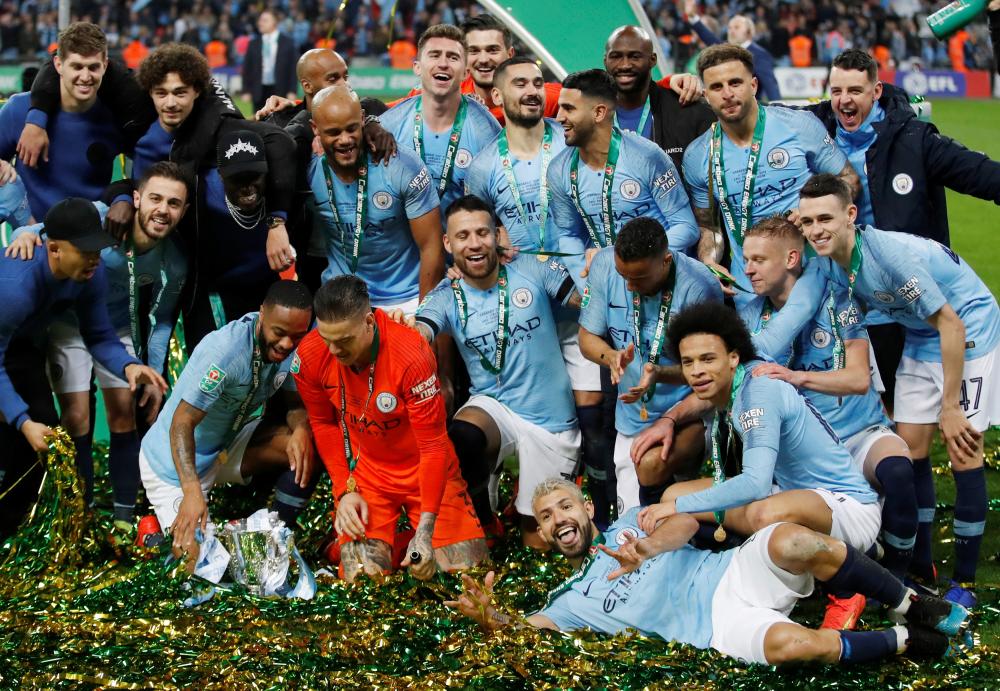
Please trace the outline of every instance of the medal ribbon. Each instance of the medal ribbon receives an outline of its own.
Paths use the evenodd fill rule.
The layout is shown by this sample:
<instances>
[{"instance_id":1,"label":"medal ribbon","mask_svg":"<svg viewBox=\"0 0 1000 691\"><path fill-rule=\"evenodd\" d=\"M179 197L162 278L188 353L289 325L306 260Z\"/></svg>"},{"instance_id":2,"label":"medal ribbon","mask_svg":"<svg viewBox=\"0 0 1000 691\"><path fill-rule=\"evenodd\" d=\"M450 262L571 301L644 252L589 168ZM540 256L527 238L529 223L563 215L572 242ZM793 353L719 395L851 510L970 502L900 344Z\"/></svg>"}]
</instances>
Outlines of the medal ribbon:
<instances>
[{"instance_id":1,"label":"medal ribbon","mask_svg":"<svg viewBox=\"0 0 1000 691\"><path fill-rule=\"evenodd\" d=\"M499 318L495 333L496 347L494 358L492 362L475 345L471 344L479 356L482 366L492 375L499 376L505 360L507 345L509 310L508 283L506 268L502 263L499 268L498 281ZM463 334L467 327L468 313L467 301L459 280L452 280L451 286L458 308L459 318Z\"/></svg>"},{"instance_id":2,"label":"medal ribbon","mask_svg":"<svg viewBox=\"0 0 1000 691\"><path fill-rule=\"evenodd\" d=\"M758 166L761 155L766 116L766 110L762 107L758 107L758 117L752 136L740 207L740 218L739 225L736 224L729 201L724 171L722 129L719 122L713 123L710 151L710 166L716 186L720 193L719 204L726 224L733 234L737 244L742 247L744 236L750 225L751 215L750 208Z\"/></svg>"},{"instance_id":3,"label":"medal ribbon","mask_svg":"<svg viewBox=\"0 0 1000 691\"><path fill-rule=\"evenodd\" d=\"M622 135L619 129L613 129L604 174L604 179L602 189L602 201L601 218L604 242L602 242L595 225L588 215L584 211L581 204L579 188L579 163L580 157L578 148L574 148L571 157L571 167L570 176L572 197L577 210L585 225L595 247L602 248L614 244L616 237L612 207L613 181L619 155Z\"/></svg>"},{"instance_id":4,"label":"medal ribbon","mask_svg":"<svg viewBox=\"0 0 1000 691\"><path fill-rule=\"evenodd\" d=\"M676 278L676 262L672 260L667 280L667 284L662 292L657 320L646 361L653 365L657 364L665 339L665 329L670 311ZM632 291L632 317L633 337L638 361L642 362L641 345L642 341L641 310L641 302L642 296L636 291ZM643 394L641 401L646 402L651 400L654 394L655 384Z\"/></svg>"},{"instance_id":5,"label":"medal ribbon","mask_svg":"<svg viewBox=\"0 0 1000 691\"><path fill-rule=\"evenodd\" d=\"M438 186L438 196L443 196L446 189L451 180L455 161L468 106L466 99L462 97L452 128ZM418 156L427 163L423 153L424 149L422 106L422 96L418 96L416 101L414 121L413 140L413 146Z\"/></svg>"},{"instance_id":6,"label":"medal ribbon","mask_svg":"<svg viewBox=\"0 0 1000 691\"><path fill-rule=\"evenodd\" d=\"M351 477L349 478L347 492L355 491L356 485L353 478L353 472L360 458L360 453L357 457L353 453L350 440L350 433L346 421L346 388L342 372L341 370L340 387L340 424L343 438L345 455ZM374 327L374 334L372 346L370 353L370 361L368 376L368 392L359 421L363 421L374 390L375 368L379 345L379 331L376 323Z\"/></svg>"},{"instance_id":7,"label":"medal ribbon","mask_svg":"<svg viewBox=\"0 0 1000 691\"><path fill-rule=\"evenodd\" d=\"M355 221L351 247L350 270L352 274L356 273L368 213L366 192L367 186L368 166L367 153L361 152L358 170ZM336 204L332 172L326 157L324 156L322 163L328 194L329 205L333 214L335 224L340 225L341 221Z\"/></svg>"},{"instance_id":8,"label":"medal ribbon","mask_svg":"<svg viewBox=\"0 0 1000 691\"><path fill-rule=\"evenodd\" d=\"M553 130L548 122L544 121L544 131L541 148L541 160L539 198L540 210L539 233L539 248L544 251L545 247L545 226L549 201L547 187L547 170L551 157L552 150ZM500 132L498 140L498 151L501 163L515 204L520 218L525 225L529 224L516 179L509 150L509 144L506 128Z\"/></svg>"},{"instance_id":9,"label":"medal ribbon","mask_svg":"<svg viewBox=\"0 0 1000 691\"><path fill-rule=\"evenodd\" d=\"M251 369L252 369L252 378L250 390L241 405L231 428L235 432L240 430L247 415L251 404L260 386L260 374L263 366L263 362L260 344L260 338L257 330L259 325L259 317L255 317L252 328L254 341Z\"/></svg>"},{"instance_id":10,"label":"medal ribbon","mask_svg":"<svg viewBox=\"0 0 1000 691\"><path fill-rule=\"evenodd\" d=\"M638 125L634 132L640 136L642 136L646 122L650 114L650 99L647 95L640 117ZM625 129L620 126L617 111L614 116L614 126L620 129Z\"/></svg>"},{"instance_id":11,"label":"medal ribbon","mask_svg":"<svg viewBox=\"0 0 1000 691\"><path fill-rule=\"evenodd\" d=\"M713 476L714 484L718 485L726 480L721 455L719 435L719 414L725 414L729 420L729 432L727 442L727 449L731 448L733 432L731 412L736 394L745 379L746 373L744 366L740 363L736 369L731 387L728 406L724 412L717 411L713 419L711 432L712 442L711 456L713 465ZM714 512L715 521L721 526L724 520L725 510Z\"/></svg>"}]
</instances>

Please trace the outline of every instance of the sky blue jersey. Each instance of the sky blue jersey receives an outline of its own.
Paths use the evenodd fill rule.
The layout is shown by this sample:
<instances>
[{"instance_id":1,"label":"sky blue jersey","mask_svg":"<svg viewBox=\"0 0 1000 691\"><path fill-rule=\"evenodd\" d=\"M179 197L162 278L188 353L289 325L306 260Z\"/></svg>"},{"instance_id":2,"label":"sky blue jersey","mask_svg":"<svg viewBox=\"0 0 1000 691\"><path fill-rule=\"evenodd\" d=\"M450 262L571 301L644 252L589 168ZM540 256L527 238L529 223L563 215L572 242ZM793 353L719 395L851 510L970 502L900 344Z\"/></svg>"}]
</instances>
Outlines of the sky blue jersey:
<instances>
[{"instance_id":1,"label":"sky blue jersey","mask_svg":"<svg viewBox=\"0 0 1000 691\"><path fill-rule=\"evenodd\" d=\"M368 286L372 303L376 306L394 305L419 297L420 252L411 232L410 222L438 208L439 201L427 169L415 154L403 148L387 164L369 165L365 193L367 201L366 221L359 248L356 273ZM329 264L322 277L325 282L336 276L351 273L355 235L358 192L358 181L346 184L339 179L331 166L328 170L339 217L337 221L331 208L331 198L322 156L313 155L309 170L314 226L324 237Z\"/></svg>"},{"instance_id":2,"label":"sky blue jersey","mask_svg":"<svg viewBox=\"0 0 1000 691\"><path fill-rule=\"evenodd\" d=\"M618 161L614 174L611 192L614 231L615 236L627 222L638 217L650 217L660 222L666 231L670 250L683 251L695 245L699 237L699 230L679 173L668 155L655 144L632 132L622 132ZM595 246L573 198L571 180L571 161L576 148L568 147L553 159L548 171L548 186L551 194L546 237L558 242L558 250L579 255L565 258L571 273L575 278L584 267L583 251ZM578 167L580 206L595 228L603 245L612 244L604 236L602 213L605 197L603 190L606 170L594 171L581 160Z\"/></svg>"},{"instance_id":3,"label":"sky blue jersey","mask_svg":"<svg viewBox=\"0 0 1000 691\"><path fill-rule=\"evenodd\" d=\"M691 513L722 510L744 505L768 496L774 483L783 491L795 489L825 489L850 496L862 503L873 503L878 499L837 435L812 404L788 383L766 377L752 377L752 369L763 362L757 360L744 363L746 375L735 397L732 410L728 413L733 432L743 443L742 472L711 488L678 498L676 504L677 511Z\"/></svg>"},{"instance_id":4,"label":"sky blue jersey","mask_svg":"<svg viewBox=\"0 0 1000 691\"><path fill-rule=\"evenodd\" d=\"M259 385L247 407L241 426L234 430L234 425L252 388L252 364L256 324L259 315L255 311L233 321L206 336L196 347L154 424L142 439L141 448L157 476L166 482L181 486L170 451L169 428L181 400L206 413L202 422L195 427L195 464L198 475L202 478L215 462L219 453L225 450L245 424L253 419L253 413L280 388L294 390L294 381L289 370L294 354L279 363L268 362L264 353L264 361L259 373Z\"/></svg>"},{"instance_id":5,"label":"sky blue jersey","mask_svg":"<svg viewBox=\"0 0 1000 691\"><path fill-rule=\"evenodd\" d=\"M599 251L592 263L583 298L580 325L589 332L603 338L606 333L610 335L612 347L621 351L634 341L632 292L627 289L625 279L615 270L613 246ZM719 283L705 265L679 252L672 252L676 268L675 288L670 309L671 317L688 305L705 301L722 302L723 296ZM619 384L619 390L623 392L638 384L654 335L661 303L661 293L651 297L641 297L641 328L642 342ZM654 397L645 404L651 421L655 420L692 391L685 385L656 384ZM616 406L616 429L624 435L635 435L650 423L641 420L639 403L627 404L618 399ZM665 344L656 363L665 366L679 364L667 357Z\"/></svg>"},{"instance_id":6,"label":"sky blue jersey","mask_svg":"<svg viewBox=\"0 0 1000 691\"><path fill-rule=\"evenodd\" d=\"M464 193L464 182L469 168L475 156L493 140L500 130L500 125L488 110L474 99L463 95L467 108L467 115L461 131L457 150L454 159L450 182L440 196L442 212ZM416 107L422 96L418 94L397 104L380 116L381 125L393 135L401 147L413 151L418 150L414 140ZM438 191L451 133L451 127L442 132L432 132L424 119L423 146L422 158L434 180L434 191Z\"/></svg>"},{"instance_id":7,"label":"sky blue jersey","mask_svg":"<svg viewBox=\"0 0 1000 691\"><path fill-rule=\"evenodd\" d=\"M636 523L640 507L633 507L597 538L588 558L577 572L550 594L547 604L539 612L564 631L588 628L601 633L614 634L633 629L647 636L708 648L712 637L712 602L715 591L736 550L712 552L685 545L677 550L662 553L644 561L637 570L609 582L607 576L621 566L614 558L597 549L596 544L605 544L614 550L630 537L641 538L647 535Z\"/></svg>"},{"instance_id":8,"label":"sky blue jersey","mask_svg":"<svg viewBox=\"0 0 1000 691\"><path fill-rule=\"evenodd\" d=\"M779 353L760 352L793 370L814 371L831 371L834 367L834 351L838 338L846 341L858 339L868 342L868 335L857 307L848 301L848 294L845 288L829 283L826 298L802 329L787 339L793 346ZM808 398L841 439L845 439L866 428L876 424L891 425L878 394L871 385L864 395L835 396L801 388L800 393ZM774 317L785 309L775 310L765 309L765 297L758 296L740 310L740 314L752 333L775 329ZM836 330L832 327L831 312L837 324ZM830 290L834 292L830 303Z\"/></svg>"},{"instance_id":9,"label":"sky blue jersey","mask_svg":"<svg viewBox=\"0 0 1000 691\"><path fill-rule=\"evenodd\" d=\"M752 217L749 226L774 214L780 214L798 207L798 194L807 179L814 173L841 173L848 160L827 133L821 121L811 113L777 106L760 106L766 113L761 156L759 160L750 209ZM683 173L695 208L709 209L709 158L713 127L691 142L683 157ZM747 170L749 147L737 147L723 131L723 161L728 200L735 223L741 223L740 209ZM732 228L723 220L732 250L731 272L741 286L748 290L752 287L744 274L744 261ZM713 178L711 182L716 208L721 194Z\"/></svg>"},{"instance_id":10,"label":"sky blue jersey","mask_svg":"<svg viewBox=\"0 0 1000 691\"><path fill-rule=\"evenodd\" d=\"M951 249L935 241L905 233L879 230L867 225L861 233L862 264L853 289L854 299L866 310L877 310L907 328L903 355L922 361L941 362L939 334L926 321L946 304L950 305L962 320L966 331L965 360L971 360L984 356L993 351L1000 339L1000 309L995 298L969 265ZM823 263L834 282L847 286L847 273L829 259Z\"/></svg>"},{"instance_id":11,"label":"sky blue jersey","mask_svg":"<svg viewBox=\"0 0 1000 691\"><path fill-rule=\"evenodd\" d=\"M466 192L477 196L491 203L494 207L498 221L506 228L512 244L520 249L533 250L541 249L541 223L542 205L540 197L543 153L541 147L534 158L525 161L511 156L513 174L517 184L524 216L520 213L499 155L497 137L476 156L468 171L465 181ZM545 119L546 127L552 134L548 161L550 166L556 155L566 148L562 127L557 121ZM545 247L550 250L555 249L556 243L545 237ZM551 213L546 209L546 217Z\"/></svg>"},{"instance_id":12,"label":"sky blue jersey","mask_svg":"<svg viewBox=\"0 0 1000 691\"><path fill-rule=\"evenodd\" d=\"M462 329L458 306L449 280L445 279L425 297L417 311L417 320L427 325L435 335L445 333L453 335L469 372L472 384L471 393L492 396L524 419L553 433L576 428L577 424L573 394L561 351L550 300L563 305L572 293L574 285L565 268L554 259L541 263L530 257L521 257L507 265L509 310L507 352L499 378L481 365L480 354L490 362L495 362L496 336L500 303L497 285L484 292L460 280L468 308L468 325Z\"/></svg>"}]
</instances>

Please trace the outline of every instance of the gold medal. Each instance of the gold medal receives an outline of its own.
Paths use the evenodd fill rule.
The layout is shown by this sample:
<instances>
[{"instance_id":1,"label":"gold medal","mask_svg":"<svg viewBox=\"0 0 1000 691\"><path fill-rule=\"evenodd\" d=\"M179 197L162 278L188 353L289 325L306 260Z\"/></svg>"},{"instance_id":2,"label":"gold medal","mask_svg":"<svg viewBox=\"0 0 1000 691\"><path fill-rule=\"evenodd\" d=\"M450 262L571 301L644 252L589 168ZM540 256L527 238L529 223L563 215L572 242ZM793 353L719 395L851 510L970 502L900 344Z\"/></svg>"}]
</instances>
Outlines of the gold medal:
<instances>
[{"instance_id":1,"label":"gold medal","mask_svg":"<svg viewBox=\"0 0 1000 691\"><path fill-rule=\"evenodd\" d=\"M357 484L352 474L348 480L346 484L346 492L349 493L355 492L357 488Z\"/></svg>"},{"instance_id":2,"label":"gold medal","mask_svg":"<svg viewBox=\"0 0 1000 691\"><path fill-rule=\"evenodd\" d=\"M537 261L541 262L545 262L549 259L549 255L539 254L536 257Z\"/></svg>"},{"instance_id":3,"label":"gold medal","mask_svg":"<svg viewBox=\"0 0 1000 691\"><path fill-rule=\"evenodd\" d=\"M648 411L646 407L644 402L642 402L640 410L640 419L644 422L648 420L649 416Z\"/></svg>"},{"instance_id":4,"label":"gold medal","mask_svg":"<svg viewBox=\"0 0 1000 691\"><path fill-rule=\"evenodd\" d=\"M722 524L720 524L715 531L713 535L714 539L718 542L723 542L726 538L726 532Z\"/></svg>"}]
</instances>

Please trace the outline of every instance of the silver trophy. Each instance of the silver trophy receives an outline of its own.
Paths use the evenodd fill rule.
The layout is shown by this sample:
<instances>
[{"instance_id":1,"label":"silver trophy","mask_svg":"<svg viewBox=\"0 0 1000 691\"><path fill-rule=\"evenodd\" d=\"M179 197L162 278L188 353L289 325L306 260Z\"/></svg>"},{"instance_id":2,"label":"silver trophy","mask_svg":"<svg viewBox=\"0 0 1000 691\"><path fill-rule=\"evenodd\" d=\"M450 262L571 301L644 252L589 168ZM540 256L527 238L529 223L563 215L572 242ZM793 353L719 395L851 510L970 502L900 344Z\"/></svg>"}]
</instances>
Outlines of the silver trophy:
<instances>
[{"instance_id":1,"label":"silver trophy","mask_svg":"<svg viewBox=\"0 0 1000 691\"><path fill-rule=\"evenodd\" d=\"M244 586L252 595L259 596L273 594L285 581L289 566L289 552L293 545L290 533L275 516L272 522L267 520L268 525L261 525L260 521L246 519L232 520L225 525L222 535L223 541L231 555L228 569L234 581Z\"/></svg>"}]
</instances>

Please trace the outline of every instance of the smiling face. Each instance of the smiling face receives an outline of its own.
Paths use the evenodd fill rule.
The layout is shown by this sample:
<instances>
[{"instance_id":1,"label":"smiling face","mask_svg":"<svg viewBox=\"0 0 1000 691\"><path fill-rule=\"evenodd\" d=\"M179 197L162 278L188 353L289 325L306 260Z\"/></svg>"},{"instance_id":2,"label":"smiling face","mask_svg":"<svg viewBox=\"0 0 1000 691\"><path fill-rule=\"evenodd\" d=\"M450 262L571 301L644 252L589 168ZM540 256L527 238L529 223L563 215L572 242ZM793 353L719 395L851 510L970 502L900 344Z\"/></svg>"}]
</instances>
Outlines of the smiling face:
<instances>
[{"instance_id":1,"label":"smiling face","mask_svg":"<svg viewBox=\"0 0 1000 691\"><path fill-rule=\"evenodd\" d=\"M757 87L757 82L744 63L738 60L731 60L704 70L703 77L706 99L720 121L736 124L746 119L753 109Z\"/></svg>"},{"instance_id":2,"label":"smiling face","mask_svg":"<svg viewBox=\"0 0 1000 691\"><path fill-rule=\"evenodd\" d=\"M313 119L312 123L314 132L319 138L326 156L336 167L347 169L356 165L360 154L363 131L363 115L360 103L356 98L349 98L339 92L328 95L325 91L318 104L314 104L312 115Z\"/></svg>"},{"instance_id":3,"label":"smiling face","mask_svg":"<svg viewBox=\"0 0 1000 691\"><path fill-rule=\"evenodd\" d=\"M865 71L832 67L829 82L831 98L831 105L841 127L848 132L856 131L863 123L870 113L875 103L882 95L882 84L879 80L872 82Z\"/></svg>"},{"instance_id":4,"label":"smiling face","mask_svg":"<svg viewBox=\"0 0 1000 691\"><path fill-rule=\"evenodd\" d=\"M570 89L564 88L560 91L559 100L559 108L556 118L564 128L565 143L569 146L583 147L589 141L597 127L598 110L606 107L594 99L588 98L578 89Z\"/></svg>"},{"instance_id":5,"label":"smiling face","mask_svg":"<svg viewBox=\"0 0 1000 691\"><path fill-rule=\"evenodd\" d=\"M435 37L427 40L414 66L414 73L420 76L423 92L439 98L443 98L458 92L466 71L465 52L462 44L449 38Z\"/></svg>"},{"instance_id":6,"label":"smiling face","mask_svg":"<svg viewBox=\"0 0 1000 691\"><path fill-rule=\"evenodd\" d=\"M262 306L260 311L259 334L262 351L265 360L272 363L277 363L286 359L309 332L312 319L312 311L308 309L301 309L274 304Z\"/></svg>"},{"instance_id":7,"label":"smiling face","mask_svg":"<svg viewBox=\"0 0 1000 691\"><path fill-rule=\"evenodd\" d=\"M497 250L497 232L491 218L486 212L461 210L451 214L447 219L447 226L445 240L445 249L453 255L455 265L466 277L477 279L488 277L496 270L499 262Z\"/></svg>"},{"instance_id":8,"label":"smiling face","mask_svg":"<svg viewBox=\"0 0 1000 691\"><path fill-rule=\"evenodd\" d=\"M540 68L533 64L517 64L506 68L501 76L500 82L493 90L493 99L501 103L507 121L526 128L532 127L540 121L544 114L545 102L544 80Z\"/></svg>"},{"instance_id":9,"label":"smiling face","mask_svg":"<svg viewBox=\"0 0 1000 691\"><path fill-rule=\"evenodd\" d=\"M804 236L819 256L839 256L844 254L854 235L854 226L857 216L857 207L852 204L846 206L835 194L816 198L800 197L799 218Z\"/></svg>"},{"instance_id":10,"label":"smiling face","mask_svg":"<svg viewBox=\"0 0 1000 691\"><path fill-rule=\"evenodd\" d=\"M605 70L613 77L620 92L627 93L640 92L649 82L651 73L656 61L656 56L651 43L633 31L620 31L609 44L604 59Z\"/></svg>"},{"instance_id":11,"label":"smiling face","mask_svg":"<svg viewBox=\"0 0 1000 691\"><path fill-rule=\"evenodd\" d=\"M85 107L95 101L107 66L107 55L102 53L86 56L70 52L62 59L57 55L54 59L54 65L60 76L61 92L64 106L73 109Z\"/></svg>"},{"instance_id":12,"label":"smiling face","mask_svg":"<svg viewBox=\"0 0 1000 691\"><path fill-rule=\"evenodd\" d=\"M243 212L251 213L257 210L263 200L266 182L264 173L245 172L232 175L222 176L223 186L226 198Z\"/></svg>"},{"instance_id":13,"label":"smiling face","mask_svg":"<svg viewBox=\"0 0 1000 691\"><path fill-rule=\"evenodd\" d=\"M167 132L171 132L181 125L191 113L200 92L193 86L186 84L177 72L169 72L163 81L153 87L150 91L150 95L157 113L161 127Z\"/></svg>"},{"instance_id":14,"label":"smiling face","mask_svg":"<svg viewBox=\"0 0 1000 691\"><path fill-rule=\"evenodd\" d=\"M533 512L538 525L538 534L553 549L569 559L581 559L587 554L596 534L596 528L592 521L594 510L592 502L582 500L564 489L559 488L537 498L533 501Z\"/></svg>"},{"instance_id":15,"label":"smiling face","mask_svg":"<svg viewBox=\"0 0 1000 691\"><path fill-rule=\"evenodd\" d=\"M133 200L136 207L136 218L139 230L149 238L157 242L168 236L180 221L187 208L187 189L184 183L170 178L155 176L149 179L141 189L134 192Z\"/></svg>"},{"instance_id":16,"label":"smiling face","mask_svg":"<svg viewBox=\"0 0 1000 691\"><path fill-rule=\"evenodd\" d=\"M718 407L726 407L734 372L739 363L739 354L735 351L727 351L725 341L718 335L705 333L694 333L683 338L678 345L682 374L696 396L701 400L711 401Z\"/></svg>"},{"instance_id":17,"label":"smiling face","mask_svg":"<svg viewBox=\"0 0 1000 691\"><path fill-rule=\"evenodd\" d=\"M465 36L468 51L466 61L467 69L476 85L484 89L490 89L494 84L494 70L503 61L513 56L513 48L504 45L503 31L495 30L476 30L467 32Z\"/></svg>"}]
</instances>

